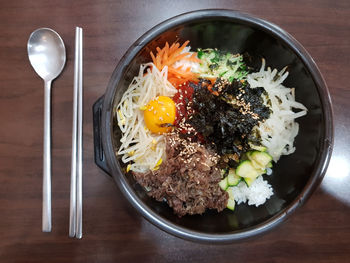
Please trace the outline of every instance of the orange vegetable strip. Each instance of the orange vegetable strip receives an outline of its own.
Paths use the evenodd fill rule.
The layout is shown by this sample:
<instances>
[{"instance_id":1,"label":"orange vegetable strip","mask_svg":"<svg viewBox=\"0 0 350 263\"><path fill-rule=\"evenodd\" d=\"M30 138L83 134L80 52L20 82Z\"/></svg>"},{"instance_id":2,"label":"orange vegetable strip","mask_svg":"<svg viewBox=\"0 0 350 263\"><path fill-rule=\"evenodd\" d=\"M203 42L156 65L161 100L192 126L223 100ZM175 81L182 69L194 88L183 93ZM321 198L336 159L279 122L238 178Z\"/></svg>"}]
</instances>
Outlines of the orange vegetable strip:
<instances>
[{"instance_id":1,"label":"orange vegetable strip","mask_svg":"<svg viewBox=\"0 0 350 263\"><path fill-rule=\"evenodd\" d=\"M192 54L190 58L189 57L190 61L198 62L198 63L202 61L197 57L197 52L195 52L193 53Z\"/></svg>"},{"instance_id":2,"label":"orange vegetable strip","mask_svg":"<svg viewBox=\"0 0 350 263\"><path fill-rule=\"evenodd\" d=\"M189 72L187 72L187 73L180 70L177 70L171 67L167 70L170 70L168 71L178 77L182 77L190 79L194 78L196 76L193 73Z\"/></svg>"},{"instance_id":3,"label":"orange vegetable strip","mask_svg":"<svg viewBox=\"0 0 350 263\"><path fill-rule=\"evenodd\" d=\"M172 52L173 52L179 48L180 44L178 43L174 43L173 49Z\"/></svg>"},{"instance_id":4,"label":"orange vegetable strip","mask_svg":"<svg viewBox=\"0 0 350 263\"><path fill-rule=\"evenodd\" d=\"M162 64L164 64L163 54L165 53L165 49L161 49L163 50L160 50L159 55L161 64L161 68L163 68Z\"/></svg>"},{"instance_id":5,"label":"orange vegetable strip","mask_svg":"<svg viewBox=\"0 0 350 263\"><path fill-rule=\"evenodd\" d=\"M216 77L214 78L208 78L211 82L213 85L215 83L217 78Z\"/></svg>"},{"instance_id":6,"label":"orange vegetable strip","mask_svg":"<svg viewBox=\"0 0 350 263\"><path fill-rule=\"evenodd\" d=\"M165 64L168 64L164 62L167 61L168 57L168 55L166 51L164 50L162 57L162 61L164 66L165 66Z\"/></svg>"},{"instance_id":7,"label":"orange vegetable strip","mask_svg":"<svg viewBox=\"0 0 350 263\"><path fill-rule=\"evenodd\" d=\"M197 62L199 63L200 61L199 59L193 56L193 53L189 58L188 55L190 54L186 53L184 53L174 58L168 60L168 64L171 65L177 61L179 60L183 60ZM196 56L195 53L194 55Z\"/></svg>"},{"instance_id":8,"label":"orange vegetable strip","mask_svg":"<svg viewBox=\"0 0 350 263\"><path fill-rule=\"evenodd\" d=\"M164 61L168 60L169 50L169 45L167 41L166 44L164 48L164 52L163 59Z\"/></svg>"},{"instance_id":9,"label":"orange vegetable strip","mask_svg":"<svg viewBox=\"0 0 350 263\"><path fill-rule=\"evenodd\" d=\"M190 41L186 41L183 45L174 52L172 56L175 57L180 54L187 45L189 42Z\"/></svg>"},{"instance_id":10,"label":"orange vegetable strip","mask_svg":"<svg viewBox=\"0 0 350 263\"><path fill-rule=\"evenodd\" d=\"M153 63L154 64L156 64L156 59L152 51L150 53Z\"/></svg>"},{"instance_id":11,"label":"orange vegetable strip","mask_svg":"<svg viewBox=\"0 0 350 263\"><path fill-rule=\"evenodd\" d=\"M189 61L200 62L201 60L197 58L197 53L192 53L192 54L188 52L182 53L185 47L188 45L189 41L185 41L180 47L180 43L176 42L169 46L168 41L163 48L157 47L157 53L155 56L152 51L150 54L153 62L158 69L161 70L166 66L168 66L168 79L172 84L176 86L185 82L189 80L196 80L198 76L195 73L191 72L191 68L182 69L183 67L178 68L174 68L174 62L181 60Z\"/></svg>"},{"instance_id":12,"label":"orange vegetable strip","mask_svg":"<svg viewBox=\"0 0 350 263\"><path fill-rule=\"evenodd\" d=\"M180 54L185 47L183 44L181 47L176 49L177 50L174 50L170 57L173 58L174 58Z\"/></svg>"},{"instance_id":13,"label":"orange vegetable strip","mask_svg":"<svg viewBox=\"0 0 350 263\"><path fill-rule=\"evenodd\" d=\"M159 70L163 70L162 69L161 60L160 62L161 58L157 53L156 60L156 66Z\"/></svg>"},{"instance_id":14,"label":"orange vegetable strip","mask_svg":"<svg viewBox=\"0 0 350 263\"><path fill-rule=\"evenodd\" d=\"M183 54L182 54L176 57L170 58L169 59L167 62L168 65L172 65L177 61L184 59L186 59L186 55L187 57L188 55L189 54L185 53Z\"/></svg>"},{"instance_id":15,"label":"orange vegetable strip","mask_svg":"<svg viewBox=\"0 0 350 263\"><path fill-rule=\"evenodd\" d=\"M168 72L181 76L188 78L194 78L196 75L194 73L190 72L186 72L176 69L172 68L174 67L169 67L168 70Z\"/></svg>"},{"instance_id":16,"label":"orange vegetable strip","mask_svg":"<svg viewBox=\"0 0 350 263\"><path fill-rule=\"evenodd\" d=\"M216 91L214 91L212 90L213 86L212 85L208 85L207 89L208 87L208 89L213 95L217 96L220 94Z\"/></svg>"},{"instance_id":17,"label":"orange vegetable strip","mask_svg":"<svg viewBox=\"0 0 350 263\"><path fill-rule=\"evenodd\" d=\"M173 53L174 51L175 49L176 51L177 46L176 48L176 43L174 43L170 46L169 50L169 54Z\"/></svg>"}]
</instances>

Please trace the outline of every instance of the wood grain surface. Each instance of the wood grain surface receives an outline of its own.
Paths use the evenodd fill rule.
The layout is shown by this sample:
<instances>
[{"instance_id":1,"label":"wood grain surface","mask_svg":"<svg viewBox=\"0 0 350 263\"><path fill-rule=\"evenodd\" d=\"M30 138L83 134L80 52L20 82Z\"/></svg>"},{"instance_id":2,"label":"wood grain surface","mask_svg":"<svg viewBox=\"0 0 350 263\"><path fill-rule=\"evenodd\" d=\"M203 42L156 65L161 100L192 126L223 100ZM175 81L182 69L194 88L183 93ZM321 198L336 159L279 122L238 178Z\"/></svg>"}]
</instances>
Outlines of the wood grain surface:
<instances>
[{"instance_id":1,"label":"wood grain surface","mask_svg":"<svg viewBox=\"0 0 350 263\"><path fill-rule=\"evenodd\" d=\"M349 84L350 38L350 2L345 0L251 1L244 0L226 1L193 0L189 1L120 1L20 0L0 0L0 243L0 262L210 262L350 262L350 88ZM335 148L328 172L322 184L307 203L286 222L274 230L260 237L230 245L206 245L188 242L165 233L149 223L130 207L112 180L96 167L93 159L92 118L92 105L104 92L114 67L130 45L147 30L163 20L184 12L204 8L228 8L246 12L275 23L293 35L313 56L329 86L334 106ZM67 64L61 76L53 83L52 106L52 197L53 231L49 233L41 233L41 215L43 108L44 91L43 83L30 66L27 56L26 45L30 33L38 27L50 27L57 31L64 39L67 51ZM70 174L74 47L74 26L81 26L84 30L84 210L83 240L68 239Z\"/></svg>"}]
</instances>

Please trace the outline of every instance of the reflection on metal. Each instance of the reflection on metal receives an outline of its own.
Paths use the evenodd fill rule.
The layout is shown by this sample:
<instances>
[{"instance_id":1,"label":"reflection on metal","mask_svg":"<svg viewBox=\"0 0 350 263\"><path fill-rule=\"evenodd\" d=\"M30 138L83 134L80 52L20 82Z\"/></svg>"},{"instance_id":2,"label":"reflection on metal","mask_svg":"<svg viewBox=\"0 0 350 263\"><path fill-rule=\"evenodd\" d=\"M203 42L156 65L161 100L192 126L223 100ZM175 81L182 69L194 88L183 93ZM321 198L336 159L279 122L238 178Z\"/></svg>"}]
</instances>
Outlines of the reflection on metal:
<instances>
[{"instance_id":1,"label":"reflection on metal","mask_svg":"<svg viewBox=\"0 0 350 263\"><path fill-rule=\"evenodd\" d=\"M324 178L321 186L323 190L330 194L337 199L341 201L350 205L350 166L345 156L333 156L330 162L327 174Z\"/></svg>"}]
</instances>

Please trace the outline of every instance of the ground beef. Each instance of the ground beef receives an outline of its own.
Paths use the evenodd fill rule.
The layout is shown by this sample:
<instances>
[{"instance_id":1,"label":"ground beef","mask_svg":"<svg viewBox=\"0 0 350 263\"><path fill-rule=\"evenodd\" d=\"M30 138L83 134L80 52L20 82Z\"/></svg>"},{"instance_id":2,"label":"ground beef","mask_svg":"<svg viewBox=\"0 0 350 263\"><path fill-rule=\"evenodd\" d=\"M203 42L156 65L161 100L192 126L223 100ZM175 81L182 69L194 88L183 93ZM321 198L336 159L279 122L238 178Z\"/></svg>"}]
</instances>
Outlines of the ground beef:
<instances>
[{"instance_id":1,"label":"ground beef","mask_svg":"<svg viewBox=\"0 0 350 263\"><path fill-rule=\"evenodd\" d=\"M220 188L218 184L221 179L221 174L217 166L219 158L214 152L211 152L202 145L185 139L181 139L175 134L166 135L166 148L167 160L163 162L159 169L145 173L138 173L134 172L133 174L138 183L144 187L147 191L148 195L159 201L166 200L169 205L179 217L189 214L203 214L207 208L212 209L216 209L220 212L227 206L228 194Z\"/></svg>"}]
</instances>

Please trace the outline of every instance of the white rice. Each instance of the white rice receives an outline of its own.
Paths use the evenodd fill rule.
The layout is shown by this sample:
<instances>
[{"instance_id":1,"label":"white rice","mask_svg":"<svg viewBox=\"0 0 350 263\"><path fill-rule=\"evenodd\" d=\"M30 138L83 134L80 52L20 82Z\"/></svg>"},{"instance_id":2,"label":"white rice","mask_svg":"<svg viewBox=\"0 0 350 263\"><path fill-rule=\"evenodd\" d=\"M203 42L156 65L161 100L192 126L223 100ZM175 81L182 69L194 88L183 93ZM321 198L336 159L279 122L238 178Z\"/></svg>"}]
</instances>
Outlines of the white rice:
<instances>
[{"instance_id":1,"label":"white rice","mask_svg":"<svg viewBox=\"0 0 350 263\"><path fill-rule=\"evenodd\" d=\"M249 188L244 181L241 181L237 186L229 188L229 190L231 190L235 200L237 204L244 203L248 202L248 205L254 205L257 207L265 203L267 199L269 199L273 194L273 190L271 186L267 181L263 180L263 176L259 176L251 185Z\"/></svg>"}]
</instances>

